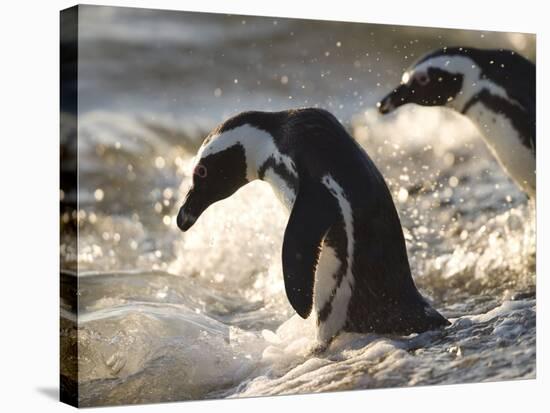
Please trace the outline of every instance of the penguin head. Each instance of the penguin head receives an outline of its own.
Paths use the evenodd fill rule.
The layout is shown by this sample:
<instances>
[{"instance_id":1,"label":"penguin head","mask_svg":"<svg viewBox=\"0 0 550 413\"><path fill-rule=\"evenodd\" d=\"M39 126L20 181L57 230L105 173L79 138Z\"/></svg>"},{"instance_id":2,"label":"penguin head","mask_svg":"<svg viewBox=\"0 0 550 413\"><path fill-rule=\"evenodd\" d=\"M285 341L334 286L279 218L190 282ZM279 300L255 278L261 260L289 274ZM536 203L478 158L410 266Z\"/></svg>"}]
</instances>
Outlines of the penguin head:
<instances>
[{"instance_id":1,"label":"penguin head","mask_svg":"<svg viewBox=\"0 0 550 413\"><path fill-rule=\"evenodd\" d=\"M447 49L441 49L421 59L404 73L400 85L378 102L377 106L380 113L386 114L407 103L414 103L425 106L437 106L450 105L462 92L466 73L472 70L472 61L464 55L455 55Z\"/></svg>"},{"instance_id":2,"label":"penguin head","mask_svg":"<svg viewBox=\"0 0 550 413\"><path fill-rule=\"evenodd\" d=\"M207 208L214 203L230 196L249 181L247 177L247 163L244 143L239 139L240 135L235 128L228 129L226 124L222 124L207 136L195 157L192 180L192 184L179 211L176 222L181 231L187 231Z\"/></svg>"}]
</instances>

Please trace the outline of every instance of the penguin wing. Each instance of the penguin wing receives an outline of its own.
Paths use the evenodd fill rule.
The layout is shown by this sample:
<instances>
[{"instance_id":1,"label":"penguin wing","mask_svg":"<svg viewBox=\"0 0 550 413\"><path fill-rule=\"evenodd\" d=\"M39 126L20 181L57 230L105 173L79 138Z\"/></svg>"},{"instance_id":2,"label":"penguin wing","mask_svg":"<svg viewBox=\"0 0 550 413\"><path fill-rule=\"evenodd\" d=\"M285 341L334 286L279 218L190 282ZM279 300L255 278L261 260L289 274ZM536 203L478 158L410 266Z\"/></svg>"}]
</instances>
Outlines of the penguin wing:
<instances>
[{"instance_id":1,"label":"penguin wing","mask_svg":"<svg viewBox=\"0 0 550 413\"><path fill-rule=\"evenodd\" d=\"M282 250L282 260L286 294L291 305L302 318L307 318L311 311L313 303L313 292L315 272L321 248L321 243L329 229L338 217L338 211L336 201L323 185L310 179L302 179L299 186L299 190L285 231Z\"/></svg>"}]
</instances>

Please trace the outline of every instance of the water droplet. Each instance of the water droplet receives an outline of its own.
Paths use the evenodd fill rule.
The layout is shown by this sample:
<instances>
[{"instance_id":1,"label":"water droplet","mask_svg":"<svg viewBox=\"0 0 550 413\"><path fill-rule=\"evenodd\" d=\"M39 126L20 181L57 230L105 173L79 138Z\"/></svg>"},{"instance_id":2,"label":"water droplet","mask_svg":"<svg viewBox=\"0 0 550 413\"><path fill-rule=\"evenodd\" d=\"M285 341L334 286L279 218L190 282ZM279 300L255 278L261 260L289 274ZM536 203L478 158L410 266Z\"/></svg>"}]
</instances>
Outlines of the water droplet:
<instances>
[{"instance_id":1,"label":"water droplet","mask_svg":"<svg viewBox=\"0 0 550 413\"><path fill-rule=\"evenodd\" d=\"M95 198L97 202L101 202L104 198L104 191L100 188L99 188L94 191L94 198Z\"/></svg>"},{"instance_id":2,"label":"water droplet","mask_svg":"<svg viewBox=\"0 0 550 413\"><path fill-rule=\"evenodd\" d=\"M449 185L454 188L458 186L459 182L459 179L455 176L451 176L449 179Z\"/></svg>"},{"instance_id":3,"label":"water droplet","mask_svg":"<svg viewBox=\"0 0 550 413\"><path fill-rule=\"evenodd\" d=\"M397 198L400 203L404 203L407 201L409 194L407 189L403 187L402 186L399 190Z\"/></svg>"},{"instance_id":4,"label":"water droplet","mask_svg":"<svg viewBox=\"0 0 550 413\"><path fill-rule=\"evenodd\" d=\"M160 156L157 156L155 159L155 167L158 169L162 169L164 168L166 163L164 158Z\"/></svg>"},{"instance_id":5,"label":"water droplet","mask_svg":"<svg viewBox=\"0 0 550 413\"><path fill-rule=\"evenodd\" d=\"M163 197L167 199L171 199L173 195L173 191L172 189L167 187L167 188L164 189L163 193Z\"/></svg>"}]
</instances>

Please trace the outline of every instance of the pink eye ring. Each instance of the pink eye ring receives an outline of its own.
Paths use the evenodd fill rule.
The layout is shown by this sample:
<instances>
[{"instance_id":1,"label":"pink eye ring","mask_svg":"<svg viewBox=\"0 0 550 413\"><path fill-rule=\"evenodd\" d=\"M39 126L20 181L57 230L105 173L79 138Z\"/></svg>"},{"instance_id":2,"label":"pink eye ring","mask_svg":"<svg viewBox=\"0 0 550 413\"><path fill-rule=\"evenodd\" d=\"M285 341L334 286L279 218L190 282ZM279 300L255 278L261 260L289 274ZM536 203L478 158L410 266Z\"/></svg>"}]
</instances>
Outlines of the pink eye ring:
<instances>
[{"instance_id":1,"label":"pink eye ring","mask_svg":"<svg viewBox=\"0 0 550 413\"><path fill-rule=\"evenodd\" d=\"M199 165L196 166L193 171L193 175L196 175L200 177L201 178L205 178L207 175L207 168L204 166L199 164Z\"/></svg>"}]
</instances>

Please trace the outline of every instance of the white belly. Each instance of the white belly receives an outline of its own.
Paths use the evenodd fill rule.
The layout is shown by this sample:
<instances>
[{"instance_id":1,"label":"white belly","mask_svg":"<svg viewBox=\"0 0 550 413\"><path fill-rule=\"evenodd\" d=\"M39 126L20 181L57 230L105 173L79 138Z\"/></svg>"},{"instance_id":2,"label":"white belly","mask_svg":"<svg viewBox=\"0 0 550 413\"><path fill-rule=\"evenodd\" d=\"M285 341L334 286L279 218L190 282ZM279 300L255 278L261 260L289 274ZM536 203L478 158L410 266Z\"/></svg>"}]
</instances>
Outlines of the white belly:
<instances>
[{"instance_id":1,"label":"white belly","mask_svg":"<svg viewBox=\"0 0 550 413\"><path fill-rule=\"evenodd\" d=\"M336 290L331 304L332 310L325 321L319 325L317 336L318 341L326 343L340 331L345 325L347 318L347 312L351 299L355 280L352 272L355 243L353 224L353 216L351 206L341 186L333 178L330 174L326 174L321 181L335 198L338 204L343 220L344 229L346 233L347 241L347 269L340 284ZM316 282L319 282L319 289L315 289L316 299L316 306L328 298L332 288L327 291L330 286L335 286L334 277L341 264L335 255L333 250L328 250L325 254L326 245L320 258L320 264L317 269L316 278Z\"/></svg>"},{"instance_id":2,"label":"white belly","mask_svg":"<svg viewBox=\"0 0 550 413\"><path fill-rule=\"evenodd\" d=\"M354 281L351 270L354 247L351 207L344 195L342 189L328 174L322 181L338 202L344 221L344 226L348 237L347 254L347 271L339 287L336 288L337 281L336 276L342 265L333 248L323 243L315 275L313 301L315 312L317 316L327 303L331 302L331 311L326 320L320 324L317 333L317 340L321 343L326 343L344 327L347 317L347 309L351 298ZM267 168L263 179L270 184L276 196L290 212L296 198L296 194L286 181L271 168ZM331 296L334 291L334 297Z\"/></svg>"},{"instance_id":3,"label":"white belly","mask_svg":"<svg viewBox=\"0 0 550 413\"><path fill-rule=\"evenodd\" d=\"M491 111L486 106L481 103L476 103L469 110L467 115L478 127L485 139L488 146L503 168L514 181L527 193L535 199L536 185L536 163L532 151L521 143L521 138L513 126L510 120L504 116Z\"/></svg>"},{"instance_id":4,"label":"white belly","mask_svg":"<svg viewBox=\"0 0 550 413\"><path fill-rule=\"evenodd\" d=\"M342 264L338 258L333 248L325 244L324 244L320 255L315 276L314 293L314 305L318 314L331 299L331 295L336 286L337 280L336 275Z\"/></svg>"}]
</instances>

